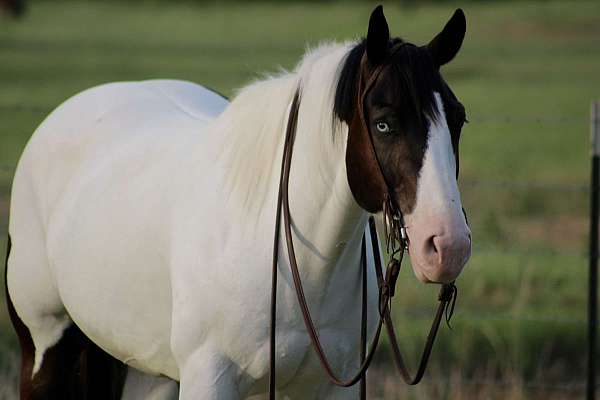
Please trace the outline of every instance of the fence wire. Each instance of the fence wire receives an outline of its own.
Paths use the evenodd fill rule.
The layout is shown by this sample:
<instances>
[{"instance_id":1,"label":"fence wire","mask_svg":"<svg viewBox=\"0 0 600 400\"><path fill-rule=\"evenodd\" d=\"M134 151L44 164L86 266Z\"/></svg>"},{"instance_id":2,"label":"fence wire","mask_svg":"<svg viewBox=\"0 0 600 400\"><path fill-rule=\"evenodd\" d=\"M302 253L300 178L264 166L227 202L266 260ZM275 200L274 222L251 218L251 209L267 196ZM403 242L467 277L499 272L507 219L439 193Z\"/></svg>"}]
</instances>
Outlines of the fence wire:
<instances>
[{"instance_id":1,"label":"fence wire","mask_svg":"<svg viewBox=\"0 0 600 400\"><path fill-rule=\"evenodd\" d=\"M584 193L589 193L589 184L541 182L537 181L519 181L497 180L469 179L460 179L459 186L465 189L480 188L494 190L502 189L518 191L533 190L537 190L561 192ZM7 174L14 174L16 167L12 165L0 165L0 173Z\"/></svg>"},{"instance_id":2,"label":"fence wire","mask_svg":"<svg viewBox=\"0 0 600 400\"><path fill-rule=\"evenodd\" d=\"M586 123L585 117L577 116L550 117L524 116L501 116L481 115L479 116L469 117L468 124L543 124L554 125L558 124L562 125L575 124L581 125ZM49 113L56 108L57 104L49 105L35 105L13 104L0 104L0 112L6 112L10 113L15 112L44 113Z\"/></svg>"}]
</instances>

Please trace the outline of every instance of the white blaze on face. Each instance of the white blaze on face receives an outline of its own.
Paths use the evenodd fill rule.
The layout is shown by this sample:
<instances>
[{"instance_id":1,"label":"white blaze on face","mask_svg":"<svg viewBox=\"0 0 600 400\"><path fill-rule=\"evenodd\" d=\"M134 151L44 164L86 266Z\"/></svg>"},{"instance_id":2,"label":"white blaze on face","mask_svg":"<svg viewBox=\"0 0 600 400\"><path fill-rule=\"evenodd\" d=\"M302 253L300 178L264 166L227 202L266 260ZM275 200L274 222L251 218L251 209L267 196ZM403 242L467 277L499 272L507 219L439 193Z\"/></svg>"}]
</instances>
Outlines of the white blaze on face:
<instances>
[{"instance_id":1,"label":"white blaze on face","mask_svg":"<svg viewBox=\"0 0 600 400\"><path fill-rule=\"evenodd\" d=\"M470 256L471 246L471 234L463 214L460 196L456 180L456 166L450 133L448 128L440 94L436 92L434 94L438 111L438 120L430 120L427 148L418 180L416 202L412 212L404 217L409 238L409 251L415 274L422 282L451 282L458 276Z\"/></svg>"}]
</instances>

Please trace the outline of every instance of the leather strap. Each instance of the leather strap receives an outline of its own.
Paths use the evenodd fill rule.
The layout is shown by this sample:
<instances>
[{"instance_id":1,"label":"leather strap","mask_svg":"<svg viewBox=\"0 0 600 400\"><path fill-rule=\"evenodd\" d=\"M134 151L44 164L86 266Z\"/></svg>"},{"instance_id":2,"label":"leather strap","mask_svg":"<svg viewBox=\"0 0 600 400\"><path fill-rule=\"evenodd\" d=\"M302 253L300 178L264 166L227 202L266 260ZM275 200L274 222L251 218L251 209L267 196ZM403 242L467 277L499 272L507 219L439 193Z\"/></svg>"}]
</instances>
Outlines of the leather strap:
<instances>
[{"instance_id":1,"label":"leather strap","mask_svg":"<svg viewBox=\"0 0 600 400\"><path fill-rule=\"evenodd\" d=\"M440 291L438 308L430 330L416 376L412 378L403 360L398 344L390 314L390 301L394 294L395 283L400 269L405 247L405 243L399 232L402 224L401 218L389 213L389 208L393 203L384 206L384 218L389 219L385 222L392 232L386 237L388 248L391 241L400 240L401 246L399 250L395 249L395 243L391 245L393 249L392 256L399 254L399 260L393 257L387 268L385 278L383 274L374 217L369 217L369 229L374 257L374 264L379 290L379 316L375 333L367 353L366 345L367 307L366 252L366 240L363 235L361 250L361 262L363 282L362 293L360 368L348 379L339 378L334 372L321 344L318 333L311 316L304 293L296 259L292 235L288 188L293 148L297 125L300 102L300 92L297 88L290 110L284 144L278 195L273 248L271 305L269 399L274 400L276 388L276 309L277 287L277 264L279 253L281 218L283 213L285 235L290 267L302 316L313 347L331 383L348 388L361 380L360 399L366 399L366 371L370 365L379 342L382 325L385 323L393 350L395 364L406 383L413 385L418 383L424 374L441 320L456 292L455 285L444 285Z\"/></svg>"},{"instance_id":2,"label":"leather strap","mask_svg":"<svg viewBox=\"0 0 600 400\"><path fill-rule=\"evenodd\" d=\"M378 344L383 320L380 316L374 339L371 343L369 352L366 356L359 369L351 378L344 380L336 376L319 340L318 334L310 313L304 293L295 254L291 230L291 220L289 207L288 186L292 152L296 129L300 97L298 90L293 101L288 120L284 145L282 168L280 179L276 221L275 225L276 229L274 240L274 256L272 264L272 282L276 285L272 286L271 299L270 375L269 384L270 399L275 399L275 374L276 366L275 353L276 307L277 259L279 244L279 236L281 224L281 214L283 214L284 222L284 229L290 266L297 296L306 328L318 357L329 378L335 385L347 387L353 385L359 381L370 364ZM366 300L365 298L361 328L364 323L366 329ZM366 254L361 255L363 269L366 269Z\"/></svg>"}]
</instances>

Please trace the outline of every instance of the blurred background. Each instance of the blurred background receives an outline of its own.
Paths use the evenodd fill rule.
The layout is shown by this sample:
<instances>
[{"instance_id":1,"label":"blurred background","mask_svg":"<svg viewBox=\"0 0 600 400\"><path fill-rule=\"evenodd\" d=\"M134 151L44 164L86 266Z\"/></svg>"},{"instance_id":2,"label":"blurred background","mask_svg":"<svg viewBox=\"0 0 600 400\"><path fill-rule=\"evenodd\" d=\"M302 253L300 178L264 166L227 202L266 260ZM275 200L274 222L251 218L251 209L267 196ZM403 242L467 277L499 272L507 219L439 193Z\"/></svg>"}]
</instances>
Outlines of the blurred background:
<instances>
[{"instance_id":1,"label":"blurred background","mask_svg":"<svg viewBox=\"0 0 600 400\"><path fill-rule=\"evenodd\" d=\"M451 330L442 327L424 383L410 389L401 384L384 347L369 378L372 399L581 399L585 391L588 209L589 185L589 102L600 97L600 1L417 1L383 2L392 34L420 45L427 42L441 29L456 7L464 8L469 26L461 53L442 72L467 109L469 123L464 127L461 145L461 191L475 240L472 259L458 281L459 295ZM293 68L307 48L322 41L354 39L366 34L368 18L375 3L364 1L341 2L249 1L30 1L18 19L8 11L0 13L0 254L5 254L11 179L19 156L34 129L54 107L77 92L104 82L156 78L177 78L202 83L230 96L246 82L282 68ZM434 311L437 289L419 284L406 264L399 280L394 310L403 349L415 365ZM18 345L7 316L4 297L0 295L0 400L16 398Z\"/></svg>"}]
</instances>

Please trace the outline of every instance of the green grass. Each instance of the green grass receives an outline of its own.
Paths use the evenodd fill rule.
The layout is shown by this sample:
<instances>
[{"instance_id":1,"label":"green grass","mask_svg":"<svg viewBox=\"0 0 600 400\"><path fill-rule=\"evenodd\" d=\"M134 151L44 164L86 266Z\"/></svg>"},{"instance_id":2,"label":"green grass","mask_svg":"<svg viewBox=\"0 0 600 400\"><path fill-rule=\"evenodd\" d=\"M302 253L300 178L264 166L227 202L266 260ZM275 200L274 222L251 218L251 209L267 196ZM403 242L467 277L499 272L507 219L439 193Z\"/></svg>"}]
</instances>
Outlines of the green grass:
<instances>
[{"instance_id":1,"label":"green grass","mask_svg":"<svg viewBox=\"0 0 600 400\"><path fill-rule=\"evenodd\" d=\"M433 375L445 378L445 370L460 371L460 379L478 377L485 368L487 378L503 378L508 370L518 382L580 382L583 378L585 357L587 198L590 99L600 97L600 3L594 1L568 2L467 2L468 34L459 57L442 71L466 108L471 122L465 126L461 147L461 184L463 200L471 221L475 243L473 259L459 280L460 295L452 332L444 328L433 356ZM196 81L230 95L242 84L281 67L292 68L307 47L329 39L346 40L364 34L371 5L362 3L258 4L195 5L188 3L57 2L32 3L29 16L18 22L0 17L0 251L4 252L11 171L31 133L51 109L78 91L103 82L167 77ZM432 311L437 289L417 284L406 264L399 285L396 313L403 342L414 360ZM449 3L404 8L391 1L384 7L393 34L423 44L439 31L456 6ZM17 346L2 306L0 313L0 352ZM438 389L447 397L448 389Z\"/></svg>"}]
</instances>

